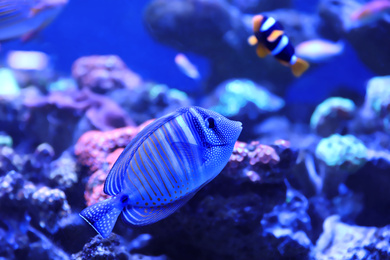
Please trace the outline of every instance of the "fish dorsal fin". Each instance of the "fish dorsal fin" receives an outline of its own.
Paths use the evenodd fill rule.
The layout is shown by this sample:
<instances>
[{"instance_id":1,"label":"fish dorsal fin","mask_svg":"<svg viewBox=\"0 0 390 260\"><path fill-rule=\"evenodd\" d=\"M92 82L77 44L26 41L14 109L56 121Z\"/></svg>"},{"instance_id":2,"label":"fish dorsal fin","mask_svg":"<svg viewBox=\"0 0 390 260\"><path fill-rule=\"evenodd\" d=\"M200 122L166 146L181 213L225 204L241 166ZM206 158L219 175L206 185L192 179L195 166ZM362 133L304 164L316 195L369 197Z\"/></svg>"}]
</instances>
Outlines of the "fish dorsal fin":
<instances>
[{"instance_id":1,"label":"fish dorsal fin","mask_svg":"<svg viewBox=\"0 0 390 260\"><path fill-rule=\"evenodd\" d=\"M258 32L260 29L262 22L263 24L264 16L260 15L255 15L252 20L253 26L253 30L254 32Z\"/></svg>"},{"instance_id":2,"label":"fish dorsal fin","mask_svg":"<svg viewBox=\"0 0 390 260\"><path fill-rule=\"evenodd\" d=\"M131 160L140 145L152 134L160 127L167 122L178 116L182 114L188 110L188 108L181 108L174 112L158 119L153 122L147 126L135 137L132 140L126 147L117 160L114 164L107 177L104 186L104 193L111 195L115 195L121 192L126 171Z\"/></svg>"},{"instance_id":3,"label":"fish dorsal fin","mask_svg":"<svg viewBox=\"0 0 390 260\"><path fill-rule=\"evenodd\" d=\"M156 222L167 217L173 213L185 204L189 200L195 195L196 191L194 191L173 202L168 203L163 205L152 207L143 207L133 206L129 205L124 208L122 212L122 218L124 222L130 225L141 226L148 225Z\"/></svg>"},{"instance_id":4,"label":"fish dorsal fin","mask_svg":"<svg viewBox=\"0 0 390 260\"><path fill-rule=\"evenodd\" d=\"M198 167L202 166L207 159L205 156L205 148L198 145L184 142L175 142L171 143L173 149L175 149L182 158L185 162L189 162L190 165L189 165L191 169L198 169Z\"/></svg>"},{"instance_id":5,"label":"fish dorsal fin","mask_svg":"<svg viewBox=\"0 0 390 260\"><path fill-rule=\"evenodd\" d=\"M263 58L267 56L267 55L271 53L270 52L262 43L258 43L256 50L257 55L261 58Z\"/></svg>"},{"instance_id":6,"label":"fish dorsal fin","mask_svg":"<svg viewBox=\"0 0 390 260\"><path fill-rule=\"evenodd\" d=\"M281 30L274 30L267 38L268 41L270 42L274 42L282 35L283 35L284 32Z\"/></svg>"}]
</instances>

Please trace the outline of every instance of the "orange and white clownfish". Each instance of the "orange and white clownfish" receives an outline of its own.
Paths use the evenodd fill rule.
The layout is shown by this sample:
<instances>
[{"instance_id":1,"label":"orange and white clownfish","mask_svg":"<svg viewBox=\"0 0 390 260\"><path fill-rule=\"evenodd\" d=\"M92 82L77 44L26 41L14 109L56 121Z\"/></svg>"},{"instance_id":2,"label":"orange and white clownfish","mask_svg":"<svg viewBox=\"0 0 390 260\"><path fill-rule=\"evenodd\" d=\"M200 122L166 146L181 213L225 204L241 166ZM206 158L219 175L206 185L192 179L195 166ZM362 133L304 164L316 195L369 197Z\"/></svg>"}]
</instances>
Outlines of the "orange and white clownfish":
<instances>
[{"instance_id":1,"label":"orange and white clownfish","mask_svg":"<svg viewBox=\"0 0 390 260\"><path fill-rule=\"evenodd\" d=\"M296 56L294 48L290 42L289 38L284 34L283 27L280 23L273 18L262 15L257 15L253 17L253 27L254 35L250 36L248 40L250 45L257 45L256 51L258 56L262 58L266 57L268 54L272 54L281 64L291 67L292 73L297 77L301 76L309 67L308 63L302 59Z\"/></svg>"}]
</instances>

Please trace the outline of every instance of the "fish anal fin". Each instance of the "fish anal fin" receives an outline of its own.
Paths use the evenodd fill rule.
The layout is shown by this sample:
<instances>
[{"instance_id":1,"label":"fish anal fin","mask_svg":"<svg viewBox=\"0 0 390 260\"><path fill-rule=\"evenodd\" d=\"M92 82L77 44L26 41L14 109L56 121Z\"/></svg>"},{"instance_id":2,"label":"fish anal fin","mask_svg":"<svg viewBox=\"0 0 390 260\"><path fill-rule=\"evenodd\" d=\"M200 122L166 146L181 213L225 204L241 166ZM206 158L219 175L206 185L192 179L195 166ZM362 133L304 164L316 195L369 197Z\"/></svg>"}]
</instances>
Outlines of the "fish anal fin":
<instances>
[{"instance_id":1,"label":"fish anal fin","mask_svg":"<svg viewBox=\"0 0 390 260\"><path fill-rule=\"evenodd\" d=\"M264 44L258 43L256 50L257 55L261 58L263 58L267 56L269 53L270 55L270 51L263 45Z\"/></svg>"},{"instance_id":2,"label":"fish anal fin","mask_svg":"<svg viewBox=\"0 0 390 260\"><path fill-rule=\"evenodd\" d=\"M264 16L260 15L255 15L252 20L253 24L253 30L254 32L258 32L260 29L262 22L264 18Z\"/></svg>"},{"instance_id":3,"label":"fish anal fin","mask_svg":"<svg viewBox=\"0 0 390 260\"><path fill-rule=\"evenodd\" d=\"M278 38L284 34L284 31L280 30L274 30L267 38L267 39L269 42L273 42L277 40Z\"/></svg>"},{"instance_id":4,"label":"fish anal fin","mask_svg":"<svg viewBox=\"0 0 390 260\"><path fill-rule=\"evenodd\" d=\"M300 58L297 58L297 62L296 60L295 64L291 65L291 69L294 76L296 77L300 77L309 67L310 66L309 63L304 60Z\"/></svg>"},{"instance_id":5,"label":"fish anal fin","mask_svg":"<svg viewBox=\"0 0 390 260\"><path fill-rule=\"evenodd\" d=\"M192 198L196 191L194 191L189 194L184 196L176 201L161 205L150 207L143 207L133 206L129 205L124 208L122 212L122 220L126 223L130 225L137 226L143 226L155 223L167 217L173 213L185 204L188 200Z\"/></svg>"}]
</instances>

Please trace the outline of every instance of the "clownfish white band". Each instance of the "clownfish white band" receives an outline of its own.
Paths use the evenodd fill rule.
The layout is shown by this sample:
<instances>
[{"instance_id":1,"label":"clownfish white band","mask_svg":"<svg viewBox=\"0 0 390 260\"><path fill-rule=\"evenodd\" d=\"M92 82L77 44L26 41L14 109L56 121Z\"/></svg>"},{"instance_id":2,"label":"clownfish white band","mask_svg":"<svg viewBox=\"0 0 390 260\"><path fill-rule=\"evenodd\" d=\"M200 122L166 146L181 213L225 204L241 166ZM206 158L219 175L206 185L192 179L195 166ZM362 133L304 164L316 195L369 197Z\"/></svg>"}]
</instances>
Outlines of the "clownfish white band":
<instances>
[{"instance_id":1,"label":"clownfish white band","mask_svg":"<svg viewBox=\"0 0 390 260\"><path fill-rule=\"evenodd\" d=\"M284 35L283 36L276 48L273 50L271 52L272 55L276 55L280 53L283 49L285 47L286 47L289 42L288 36Z\"/></svg>"},{"instance_id":2,"label":"clownfish white band","mask_svg":"<svg viewBox=\"0 0 390 260\"><path fill-rule=\"evenodd\" d=\"M266 31L267 30L276 23L275 19L271 17L269 17L264 23L261 27L260 30L262 32Z\"/></svg>"}]
</instances>

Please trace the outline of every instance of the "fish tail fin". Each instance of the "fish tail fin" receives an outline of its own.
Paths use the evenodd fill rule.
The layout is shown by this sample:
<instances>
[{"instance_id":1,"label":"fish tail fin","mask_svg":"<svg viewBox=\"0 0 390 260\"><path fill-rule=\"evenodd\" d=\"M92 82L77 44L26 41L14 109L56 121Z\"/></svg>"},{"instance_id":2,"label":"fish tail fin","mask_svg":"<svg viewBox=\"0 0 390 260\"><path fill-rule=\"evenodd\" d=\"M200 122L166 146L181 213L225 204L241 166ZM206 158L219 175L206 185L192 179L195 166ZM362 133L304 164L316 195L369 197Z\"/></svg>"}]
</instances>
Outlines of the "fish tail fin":
<instances>
[{"instance_id":1,"label":"fish tail fin","mask_svg":"<svg viewBox=\"0 0 390 260\"><path fill-rule=\"evenodd\" d=\"M89 224L104 238L108 237L112 231L115 225L117 219L119 215L122 211L124 206L123 199L123 195L117 195L108 199L97 203L84 209L79 215Z\"/></svg>"},{"instance_id":2,"label":"fish tail fin","mask_svg":"<svg viewBox=\"0 0 390 260\"><path fill-rule=\"evenodd\" d=\"M291 66L292 72L296 77L300 77L309 67L310 66L309 63L304 60L300 58L297 58L296 62Z\"/></svg>"}]
</instances>

